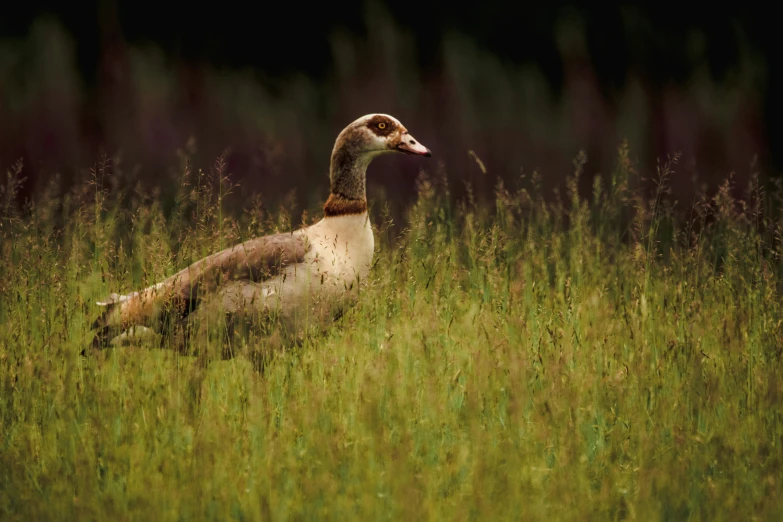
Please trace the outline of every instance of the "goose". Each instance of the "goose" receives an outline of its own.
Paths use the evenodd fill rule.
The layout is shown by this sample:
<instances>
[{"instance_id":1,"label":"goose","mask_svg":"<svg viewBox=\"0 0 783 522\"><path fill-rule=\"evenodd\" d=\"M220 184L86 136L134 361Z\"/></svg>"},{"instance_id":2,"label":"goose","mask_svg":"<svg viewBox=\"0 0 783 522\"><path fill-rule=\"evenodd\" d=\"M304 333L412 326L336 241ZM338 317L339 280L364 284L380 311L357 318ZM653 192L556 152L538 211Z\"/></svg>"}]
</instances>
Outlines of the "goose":
<instances>
[{"instance_id":1,"label":"goose","mask_svg":"<svg viewBox=\"0 0 783 522\"><path fill-rule=\"evenodd\" d=\"M282 338L300 337L307 328L338 319L346 307L355 302L358 287L367 277L373 260L375 241L368 213L366 194L366 171L372 160L381 154L400 153L431 157L431 151L415 139L398 119L388 114L377 113L362 116L347 125L337 136L331 155L330 170L330 193L323 207L323 218L318 222L291 232L273 234L251 239L207 256L165 279L146 288L125 295L111 294L108 299L95 303L105 308L91 326L97 330L91 345L95 351L108 347L113 339L139 328L152 330L164 336L180 332L173 345L178 350L185 350L185 339L192 338L190 326L222 312L232 325L235 319L271 325L266 337L276 334ZM223 359L233 358L234 352L222 352Z\"/></svg>"}]
</instances>

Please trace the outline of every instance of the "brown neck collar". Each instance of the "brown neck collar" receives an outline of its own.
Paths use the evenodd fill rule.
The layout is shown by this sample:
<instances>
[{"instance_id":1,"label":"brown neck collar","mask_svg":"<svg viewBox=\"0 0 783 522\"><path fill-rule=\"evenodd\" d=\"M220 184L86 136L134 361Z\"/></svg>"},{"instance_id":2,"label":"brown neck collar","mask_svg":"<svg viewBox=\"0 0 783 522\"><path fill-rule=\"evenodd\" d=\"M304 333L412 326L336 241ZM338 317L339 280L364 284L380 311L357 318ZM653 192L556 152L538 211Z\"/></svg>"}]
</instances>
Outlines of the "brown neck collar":
<instances>
[{"instance_id":1,"label":"brown neck collar","mask_svg":"<svg viewBox=\"0 0 783 522\"><path fill-rule=\"evenodd\" d=\"M331 193L324 206L324 217L330 217L361 214L367 212L367 203L365 198L349 198L339 194Z\"/></svg>"}]
</instances>

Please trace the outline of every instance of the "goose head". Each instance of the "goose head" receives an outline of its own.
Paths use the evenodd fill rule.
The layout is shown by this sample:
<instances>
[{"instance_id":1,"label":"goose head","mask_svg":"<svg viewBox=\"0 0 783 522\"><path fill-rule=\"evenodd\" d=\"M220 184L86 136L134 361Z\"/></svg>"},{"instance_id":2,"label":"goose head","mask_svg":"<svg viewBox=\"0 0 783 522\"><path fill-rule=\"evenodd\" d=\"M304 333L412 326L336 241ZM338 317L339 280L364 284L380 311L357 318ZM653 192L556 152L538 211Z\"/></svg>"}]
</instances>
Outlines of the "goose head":
<instances>
[{"instance_id":1,"label":"goose head","mask_svg":"<svg viewBox=\"0 0 783 522\"><path fill-rule=\"evenodd\" d=\"M368 114L357 119L347 126L339 135L335 143L335 151L342 149L349 150L355 155L366 155L372 157L382 153L394 152L431 157L431 151L416 140L399 120L387 114Z\"/></svg>"},{"instance_id":2,"label":"goose head","mask_svg":"<svg viewBox=\"0 0 783 522\"><path fill-rule=\"evenodd\" d=\"M431 157L431 151L415 139L399 120L387 114L376 113L365 115L355 120L343 129L336 139L332 153L330 169L331 195L342 199L366 201L365 181L367 168L372 159L379 155L387 153L402 153L427 157Z\"/></svg>"}]
</instances>

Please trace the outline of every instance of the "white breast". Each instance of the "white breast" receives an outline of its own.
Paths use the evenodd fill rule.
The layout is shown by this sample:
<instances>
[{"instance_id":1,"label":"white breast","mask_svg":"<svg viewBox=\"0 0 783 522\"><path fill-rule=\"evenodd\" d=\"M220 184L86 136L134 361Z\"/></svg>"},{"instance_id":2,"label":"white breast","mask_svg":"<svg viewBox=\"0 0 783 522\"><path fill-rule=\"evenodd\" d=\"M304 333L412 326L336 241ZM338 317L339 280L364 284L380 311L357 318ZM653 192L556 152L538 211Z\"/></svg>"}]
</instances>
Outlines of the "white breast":
<instances>
[{"instance_id":1,"label":"white breast","mask_svg":"<svg viewBox=\"0 0 783 522\"><path fill-rule=\"evenodd\" d=\"M268 311L273 311L288 332L300 332L311 324L326 325L341 310L358 296L359 284L368 277L374 253L374 237L367 213L360 215L351 215L326 217L316 224L295 233L304 235L308 244L308 250L303 261L287 266L282 273L262 283L253 285L241 285L242 298L254 305L243 304L234 308L240 309L250 306L263 308Z\"/></svg>"},{"instance_id":2,"label":"white breast","mask_svg":"<svg viewBox=\"0 0 783 522\"><path fill-rule=\"evenodd\" d=\"M351 284L358 278L366 279L372 261L374 249L374 238L370 222L367 213L359 214L327 217L307 229L306 234L311 247L305 259L305 263L310 264L317 270L318 275L330 280L335 284Z\"/></svg>"}]
</instances>

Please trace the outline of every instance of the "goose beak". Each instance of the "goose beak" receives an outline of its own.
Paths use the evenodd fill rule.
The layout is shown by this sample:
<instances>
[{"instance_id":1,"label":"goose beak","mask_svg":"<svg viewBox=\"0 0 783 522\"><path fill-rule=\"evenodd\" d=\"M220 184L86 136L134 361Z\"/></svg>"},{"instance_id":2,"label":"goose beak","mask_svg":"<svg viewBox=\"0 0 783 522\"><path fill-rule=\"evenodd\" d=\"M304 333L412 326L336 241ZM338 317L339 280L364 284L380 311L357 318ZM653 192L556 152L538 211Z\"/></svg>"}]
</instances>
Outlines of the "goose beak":
<instances>
[{"instance_id":1,"label":"goose beak","mask_svg":"<svg viewBox=\"0 0 783 522\"><path fill-rule=\"evenodd\" d=\"M416 140L413 136L406 132L407 133L402 134L399 142L396 147L399 151L409 154L420 155L427 157L431 157L431 151Z\"/></svg>"}]
</instances>

